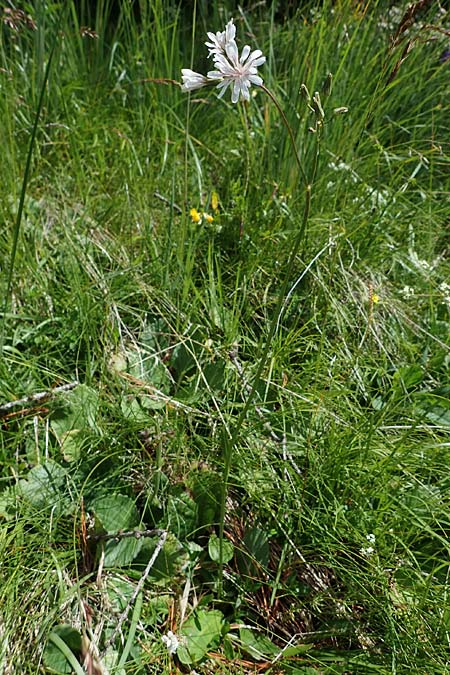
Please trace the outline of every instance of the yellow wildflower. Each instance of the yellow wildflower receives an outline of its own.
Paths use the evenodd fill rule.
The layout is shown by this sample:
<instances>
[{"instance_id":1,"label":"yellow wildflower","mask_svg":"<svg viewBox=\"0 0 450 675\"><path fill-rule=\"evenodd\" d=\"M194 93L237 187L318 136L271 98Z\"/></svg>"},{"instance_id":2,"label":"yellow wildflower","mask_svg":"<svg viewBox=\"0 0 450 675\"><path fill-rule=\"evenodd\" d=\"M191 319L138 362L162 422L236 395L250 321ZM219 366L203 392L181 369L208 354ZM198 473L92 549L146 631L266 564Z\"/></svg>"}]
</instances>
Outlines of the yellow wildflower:
<instances>
[{"instance_id":1,"label":"yellow wildflower","mask_svg":"<svg viewBox=\"0 0 450 675\"><path fill-rule=\"evenodd\" d=\"M205 212L203 214L204 219L209 223L212 223L214 219L211 215Z\"/></svg>"},{"instance_id":2,"label":"yellow wildflower","mask_svg":"<svg viewBox=\"0 0 450 675\"><path fill-rule=\"evenodd\" d=\"M219 201L219 197L217 192L215 191L213 191L211 197L211 205L214 212L216 212L218 211Z\"/></svg>"},{"instance_id":3,"label":"yellow wildflower","mask_svg":"<svg viewBox=\"0 0 450 675\"><path fill-rule=\"evenodd\" d=\"M376 304L380 301L380 297L375 293L373 293L371 297L373 303Z\"/></svg>"},{"instance_id":4,"label":"yellow wildflower","mask_svg":"<svg viewBox=\"0 0 450 675\"><path fill-rule=\"evenodd\" d=\"M201 221L201 216L197 209L195 208L191 208L190 210L190 214L191 218L194 223L200 223Z\"/></svg>"}]
</instances>

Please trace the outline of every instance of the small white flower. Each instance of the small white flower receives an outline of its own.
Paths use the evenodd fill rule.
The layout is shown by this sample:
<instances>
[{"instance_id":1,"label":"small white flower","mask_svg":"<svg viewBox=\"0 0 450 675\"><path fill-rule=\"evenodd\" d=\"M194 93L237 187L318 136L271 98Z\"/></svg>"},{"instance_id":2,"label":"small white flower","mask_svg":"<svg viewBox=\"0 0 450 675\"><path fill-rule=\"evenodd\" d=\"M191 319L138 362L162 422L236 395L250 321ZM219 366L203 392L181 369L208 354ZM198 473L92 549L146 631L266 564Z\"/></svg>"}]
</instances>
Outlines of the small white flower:
<instances>
[{"instance_id":1,"label":"small white flower","mask_svg":"<svg viewBox=\"0 0 450 675\"><path fill-rule=\"evenodd\" d=\"M388 191L383 189L379 190L373 189L368 186L366 188L366 192L370 200L372 209L382 208L388 204L389 196Z\"/></svg>"},{"instance_id":2,"label":"small white flower","mask_svg":"<svg viewBox=\"0 0 450 675\"><path fill-rule=\"evenodd\" d=\"M450 285L446 282L442 282L439 286L439 290L442 294L444 302L448 305L450 305Z\"/></svg>"},{"instance_id":3,"label":"small white flower","mask_svg":"<svg viewBox=\"0 0 450 675\"><path fill-rule=\"evenodd\" d=\"M370 546L365 548L364 547L360 549L360 551L361 555L367 558L370 558L373 554L375 551L374 547Z\"/></svg>"},{"instance_id":4,"label":"small white flower","mask_svg":"<svg viewBox=\"0 0 450 675\"><path fill-rule=\"evenodd\" d=\"M415 296L415 291L413 287L406 285L398 292L406 299L409 299Z\"/></svg>"},{"instance_id":5,"label":"small white flower","mask_svg":"<svg viewBox=\"0 0 450 675\"><path fill-rule=\"evenodd\" d=\"M334 171L340 172L341 171L349 172L351 181L354 183L358 183L360 180L359 176L350 165L341 160L337 162L332 161L328 163L328 167Z\"/></svg>"},{"instance_id":6,"label":"small white flower","mask_svg":"<svg viewBox=\"0 0 450 675\"><path fill-rule=\"evenodd\" d=\"M366 547L362 547L360 550L361 555L367 558L369 558L374 554L375 550L375 546L376 538L374 534L370 533L366 535L366 539L370 545L371 546Z\"/></svg>"},{"instance_id":7,"label":"small white flower","mask_svg":"<svg viewBox=\"0 0 450 675\"><path fill-rule=\"evenodd\" d=\"M439 263L438 257L430 262L424 259L420 259L417 254L415 250L410 250L409 253L410 259L414 266L427 277L429 277Z\"/></svg>"},{"instance_id":8,"label":"small white flower","mask_svg":"<svg viewBox=\"0 0 450 675\"><path fill-rule=\"evenodd\" d=\"M196 72L190 69L182 69L182 91L186 92L193 91L202 87L210 83L208 78L203 75Z\"/></svg>"},{"instance_id":9,"label":"small white flower","mask_svg":"<svg viewBox=\"0 0 450 675\"><path fill-rule=\"evenodd\" d=\"M162 636L162 640L166 647L168 651L169 655L174 655L176 652L180 644L178 637L171 631L169 629L167 635Z\"/></svg>"}]
</instances>

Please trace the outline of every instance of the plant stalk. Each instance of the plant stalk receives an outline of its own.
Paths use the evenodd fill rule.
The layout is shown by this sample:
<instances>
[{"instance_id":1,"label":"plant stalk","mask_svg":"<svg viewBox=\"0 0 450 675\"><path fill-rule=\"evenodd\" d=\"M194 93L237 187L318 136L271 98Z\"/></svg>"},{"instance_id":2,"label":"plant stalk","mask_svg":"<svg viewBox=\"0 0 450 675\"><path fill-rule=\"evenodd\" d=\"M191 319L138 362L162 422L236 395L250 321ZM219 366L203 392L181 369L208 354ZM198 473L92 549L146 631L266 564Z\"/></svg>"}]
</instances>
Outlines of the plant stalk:
<instances>
[{"instance_id":1,"label":"plant stalk","mask_svg":"<svg viewBox=\"0 0 450 675\"><path fill-rule=\"evenodd\" d=\"M221 598L223 590L223 551L224 529L227 491L234 450L243 424L256 393L256 388L266 364L271 344L277 330L279 317L283 309L283 305L289 281L291 277L297 254L305 233L310 213L312 185L308 180L299 155L292 129L282 108L273 93L262 84L261 88L267 93L279 112L282 120L288 132L297 164L305 186L305 203L303 213L302 222L291 249L286 267L286 271L283 283L278 294L277 301L273 317L270 323L268 334L248 396L233 428L228 434L224 428L223 440L224 454L224 469L220 509L219 536L219 552L220 558L218 591Z\"/></svg>"}]
</instances>

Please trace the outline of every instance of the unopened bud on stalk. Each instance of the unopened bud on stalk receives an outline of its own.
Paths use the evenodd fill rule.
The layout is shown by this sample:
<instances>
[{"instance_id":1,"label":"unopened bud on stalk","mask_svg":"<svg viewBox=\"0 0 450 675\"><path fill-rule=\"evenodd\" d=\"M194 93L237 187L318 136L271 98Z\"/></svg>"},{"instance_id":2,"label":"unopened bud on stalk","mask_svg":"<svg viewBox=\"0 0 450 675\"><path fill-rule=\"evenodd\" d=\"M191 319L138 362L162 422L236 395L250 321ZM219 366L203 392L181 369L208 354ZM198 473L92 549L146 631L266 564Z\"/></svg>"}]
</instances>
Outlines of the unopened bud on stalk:
<instances>
[{"instance_id":1,"label":"unopened bud on stalk","mask_svg":"<svg viewBox=\"0 0 450 675\"><path fill-rule=\"evenodd\" d=\"M325 116L322 106L319 92L316 91L312 99L311 105L316 115L322 120L326 117Z\"/></svg>"},{"instance_id":2,"label":"unopened bud on stalk","mask_svg":"<svg viewBox=\"0 0 450 675\"><path fill-rule=\"evenodd\" d=\"M302 97L306 102L308 104L310 103L311 99L310 93L309 92L305 84L303 82L300 88L300 93Z\"/></svg>"},{"instance_id":3,"label":"unopened bud on stalk","mask_svg":"<svg viewBox=\"0 0 450 675\"><path fill-rule=\"evenodd\" d=\"M322 88L322 92L325 97L327 97L330 95L332 88L332 77L333 79L332 73L329 72L326 78L323 83Z\"/></svg>"}]
</instances>

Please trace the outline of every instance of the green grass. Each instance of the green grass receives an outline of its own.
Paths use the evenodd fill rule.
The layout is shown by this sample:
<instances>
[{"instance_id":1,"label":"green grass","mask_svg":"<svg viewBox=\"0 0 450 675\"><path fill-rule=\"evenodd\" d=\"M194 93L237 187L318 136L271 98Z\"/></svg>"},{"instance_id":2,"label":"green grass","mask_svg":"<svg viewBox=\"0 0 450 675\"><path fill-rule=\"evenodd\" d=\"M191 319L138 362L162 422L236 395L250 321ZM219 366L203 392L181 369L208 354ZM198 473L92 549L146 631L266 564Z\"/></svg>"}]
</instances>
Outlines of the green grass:
<instances>
[{"instance_id":1,"label":"green grass","mask_svg":"<svg viewBox=\"0 0 450 675\"><path fill-rule=\"evenodd\" d=\"M35 25L1 23L0 59L2 176L0 206L4 226L0 236L3 346L0 364L0 405L76 381L72 389L1 410L0 463L0 673L81 672L85 654L109 673L213 672L228 673L449 673L449 628L450 297L448 256L449 170L449 62L439 63L446 36L424 25L446 26L435 7L416 17L406 36L414 47L388 84L405 44L389 43L403 15L375 1L363 9L348 1L284 17L280 9L258 3L246 12L222 3L197 3L195 25L188 9L163 2L143 3L140 18L123 2L117 15L106 0L90 16L84 3L78 16L71 1L62 8L42 1L27 6ZM313 171L316 149L313 118L299 92L303 82L313 94L333 72L307 229L287 280L287 263L303 219L304 191L286 130L275 106L260 90L246 107L205 88L188 96L160 79L179 80L182 66L206 71L205 31L219 31L234 15L240 47L248 41L268 55L260 72L286 112L308 177ZM183 643L171 658L161 639L171 629ZM213 222L192 223L190 208L214 215ZM37 121L28 180L24 182L26 161ZM261 366L271 325L278 325ZM45 71L53 45L55 49L45 90ZM332 114L341 105L349 108L345 116ZM88 25L99 37L79 34ZM168 535L158 554L160 530ZM244 411L252 386L255 397Z\"/></svg>"}]
</instances>

